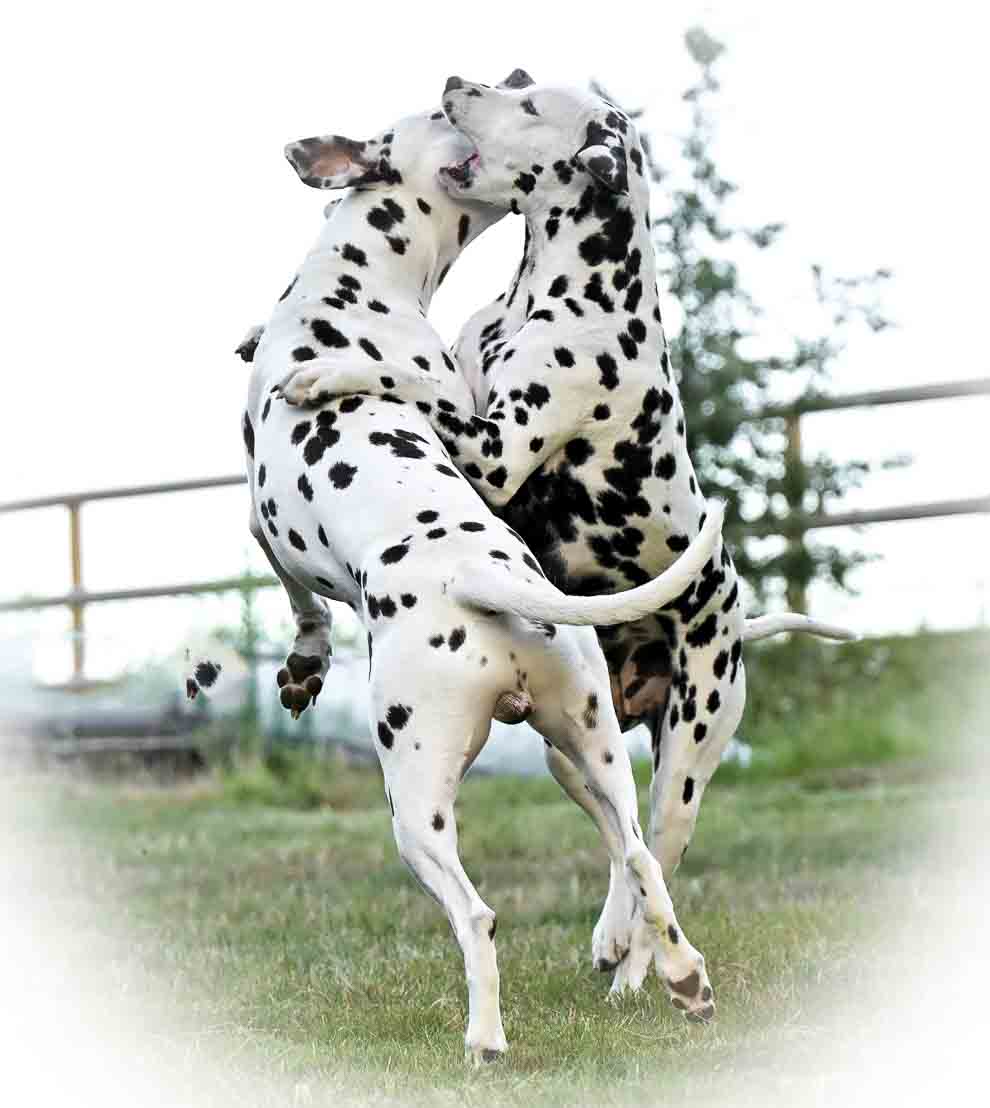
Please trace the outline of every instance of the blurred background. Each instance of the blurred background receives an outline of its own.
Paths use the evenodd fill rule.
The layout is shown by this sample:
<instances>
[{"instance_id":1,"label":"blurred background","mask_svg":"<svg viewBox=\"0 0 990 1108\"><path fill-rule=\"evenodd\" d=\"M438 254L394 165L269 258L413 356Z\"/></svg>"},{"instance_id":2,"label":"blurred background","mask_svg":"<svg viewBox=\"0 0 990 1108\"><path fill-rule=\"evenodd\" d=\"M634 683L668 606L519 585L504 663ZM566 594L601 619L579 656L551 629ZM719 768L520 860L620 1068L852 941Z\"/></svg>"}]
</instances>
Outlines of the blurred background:
<instances>
[{"instance_id":1,"label":"blurred background","mask_svg":"<svg viewBox=\"0 0 990 1108\"><path fill-rule=\"evenodd\" d=\"M325 197L302 188L280 155L287 139L331 130L361 139L404 113L435 104L448 72L492 83L522 65L538 79L592 84L631 111L649 144L663 314L686 405L692 453L706 491L729 498L730 533L754 614L789 604L860 630L865 642L846 648L782 642L753 653L751 702L733 758L741 769L882 759L922 749L983 674L982 631L988 623L988 368L976 340L982 309L986 222L978 215L985 155L967 115L978 99L979 41L945 12L940 22L883 4L796 10L790 4L671 3L645 36L579 34L550 4L482 35L455 35L456 8L393 15L379 41L318 5L290 4L278 22L222 5L137 12L113 5L60 13L55 37L44 3L21 19L22 50L1 78L18 105L11 142L25 154L1 217L8 266L6 343L13 383L0 416L2 448L0 662L5 747L60 761L100 757L186 768L299 746L366 757L363 638L349 609L335 606L336 662L318 709L293 724L276 704L274 675L291 640L288 606L249 537L238 423L248 372L232 351L247 327L263 319L317 230ZM470 249L436 299L431 317L446 339L507 284L521 249L522 221L509 216ZM541 745L523 727L502 729L481 767L536 771ZM192 663L206 656L224 666L217 689L187 704L183 684ZM429 35L429 66L409 53ZM869 735L860 723L865 700L874 712Z\"/></svg>"}]
</instances>

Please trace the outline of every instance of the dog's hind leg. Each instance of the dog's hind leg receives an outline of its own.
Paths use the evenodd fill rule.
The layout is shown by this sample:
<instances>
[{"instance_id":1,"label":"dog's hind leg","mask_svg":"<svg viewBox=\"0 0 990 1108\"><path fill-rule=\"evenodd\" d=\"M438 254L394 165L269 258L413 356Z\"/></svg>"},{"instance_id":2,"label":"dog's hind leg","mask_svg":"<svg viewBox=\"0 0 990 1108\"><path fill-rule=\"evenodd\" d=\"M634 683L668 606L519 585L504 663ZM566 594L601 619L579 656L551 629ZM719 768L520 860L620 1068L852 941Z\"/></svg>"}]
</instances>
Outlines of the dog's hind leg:
<instances>
[{"instance_id":1,"label":"dog's hind leg","mask_svg":"<svg viewBox=\"0 0 990 1108\"><path fill-rule=\"evenodd\" d=\"M397 687L388 695L381 671L393 668L376 650L371 689L371 725L383 771L398 852L420 884L443 907L463 954L468 993L469 1017L465 1040L466 1055L476 1064L495 1060L508 1049L500 1015L499 980L495 945L496 917L494 911L482 900L460 863L454 802L461 775L487 738L491 723L490 710L480 711L476 694L460 695L456 689L436 687L445 683L422 680L414 686L427 692L399 697ZM405 682L410 681L410 666L405 664Z\"/></svg>"},{"instance_id":2,"label":"dog's hind leg","mask_svg":"<svg viewBox=\"0 0 990 1108\"><path fill-rule=\"evenodd\" d=\"M545 759L550 772L570 798L589 815L598 829L609 853L610 867L608 894L592 937L592 964L601 972L611 972L626 957L630 946L632 924L636 906L625 872L625 862L622 844L598 801L592 793L584 775L572 761L545 739Z\"/></svg>"},{"instance_id":3,"label":"dog's hind leg","mask_svg":"<svg viewBox=\"0 0 990 1108\"><path fill-rule=\"evenodd\" d=\"M624 871L638 915L640 944L645 948L643 975L654 957L662 968L661 976L675 1006L696 1019L707 1020L714 1015L713 994L705 972L704 957L692 946L678 924L659 864L646 847L639 824L635 788L630 761L612 704L604 658L596 674L591 666L573 665L561 675L556 696L538 699L532 725L561 750L581 774L610 832L606 838L621 855Z\"/></svg>"},{"instance_id":4,"label":"dog's hind leg","mask_svg":"<svg viewBox=\"0 0 990 1108\"><path fill-rule=\"evenodd\" d=\"M741 647L722 635L706 647L687 651L685 664L676 671L667 705L659 720L659 730L654 736L654 773L651 789L650 843L667 879L671 879L691 839L705 788L719 766L723 752L739 725L745 705L745 670L741 658Z\"/></svg>"},{"instance_id":5,"label":"dog's hind leg","mask_svg":"<svg viewBox=\"0 0 990 1108\"><path fill-rule=\"evenodd\" d=\"M282 705L296 717L316 700L323 686L323 680L329 668L332 653L331 642L332 616L324 600L301 585L285 571L274 554L252 508L250 515L250 529L284 588L289 600L296 626L296 636L285 665L277 675Z\"/></svg>"}]
</instances>

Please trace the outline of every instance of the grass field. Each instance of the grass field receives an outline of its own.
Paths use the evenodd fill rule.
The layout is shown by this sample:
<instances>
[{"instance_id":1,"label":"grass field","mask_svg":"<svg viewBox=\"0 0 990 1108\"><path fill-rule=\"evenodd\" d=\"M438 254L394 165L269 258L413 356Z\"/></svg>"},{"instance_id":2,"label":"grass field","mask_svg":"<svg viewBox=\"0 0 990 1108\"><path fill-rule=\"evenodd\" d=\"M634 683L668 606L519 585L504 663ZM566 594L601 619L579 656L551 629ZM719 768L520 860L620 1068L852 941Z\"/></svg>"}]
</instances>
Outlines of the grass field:
<instances>
[{"instance_id":1,"label":"grass field","mask_svg":"<svg viewBox=\"0 0 990 1108\"><path fill-rule=\"evenodd\" d=\"M659 1103L715 1093L742 1076L755 1104L804 1080L821 1066L822 1050L855 1043L865 1027L894 1017L896 1000L873 981L883 962L863 953L919 910L917 866L937 819L979 802L980 783L946 774L945 735L924 735L929 720L921 707L942 695L895 670L903 695L893 697L874 676L873 719L859 707L859 732L876 737L859 767L791 749L780 766L767 753L746 780L729 773L707 793L696 837L672 888L679 918L694 944L705 952L719 1004L717 1023L705 1029L684 1024L653 979L643 996L609 1004L608 979L590 969L590 938L607 882L606 859L593 827L549 780L470 778L462 785L458 816L464 865L499 916L498 947L509 1056L477 1074L464 1066L462 1046L466 1007L461 958L440 910L416 887L396 855L378 774L341 765L259 767L175 787L26 780L17 832L61 871L52 911L71 926L78 952L112 932L109 958L116 970L91 985L94 997L126 980L147 989L146 1005L179 1011L179 1029L156 1024L158 1036L195 1053L209 1051L253 1076L238 1102L277 1103L273 1088L286 1081L297 1102L339 1104L353 1101L499 1105ZM815 708L814 734L828 736L828 710ZM888 979L905 975L889 943ZM938 665L926 662L940 679L956 667Z\"/></svg>"}]
</instances>

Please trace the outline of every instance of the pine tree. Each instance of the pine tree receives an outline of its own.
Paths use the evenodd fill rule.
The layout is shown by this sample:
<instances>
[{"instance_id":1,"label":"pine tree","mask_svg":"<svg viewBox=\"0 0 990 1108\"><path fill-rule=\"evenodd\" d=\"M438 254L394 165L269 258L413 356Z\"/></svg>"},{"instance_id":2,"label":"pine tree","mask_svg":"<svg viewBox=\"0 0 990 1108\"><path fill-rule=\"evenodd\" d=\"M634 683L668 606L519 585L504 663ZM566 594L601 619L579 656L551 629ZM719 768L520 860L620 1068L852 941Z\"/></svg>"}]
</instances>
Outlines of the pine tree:
<instances>
[{"instance_id":1,"label":"pine tree","mask_svg":"<svg viewBox=\"0 0 990 1108\"><path fill-rule=\"evenodd\" d=\"M794 339L792 349L763 358L745 353L747 340L760 336L761 309L745 289L740 268L741 245L760 252L772 249L785 228L779 221L756 227L735 226L726 218L726 204L738 187L721 174L713 155L713 104L720 87L713 70L725 47L699 28L685 35L686 46L699 71L697 80L683 95L690 108L690 125L680 141L680 164L668 169L657 162L647 134L640 132L653 185L652 203L661 297L676 301L684 315L681 330L668 338L687 419L688 446L703 489L728 501L726 529L738 568L761 602L786 591L792 603L800 603L806 586L815 578L844 586L848 571L868 556L844 552L824 541L803 541L793 528L798 515L818 513L861 482L869 467L864 461L838 463L826 456L802 459L784 415L760 416L780 396L812 396L824 392L849 324L860 319L875 333L890 325L877 304L878 286L891 275L883 268L863 277L833 278L817 265L810 267L819 302L829 312L831 325L826 336ZM789 536L791 541L762 541L753 534ZM612 100L601 87L593 83L593 90Z\"/></svg>"}]
</instances>

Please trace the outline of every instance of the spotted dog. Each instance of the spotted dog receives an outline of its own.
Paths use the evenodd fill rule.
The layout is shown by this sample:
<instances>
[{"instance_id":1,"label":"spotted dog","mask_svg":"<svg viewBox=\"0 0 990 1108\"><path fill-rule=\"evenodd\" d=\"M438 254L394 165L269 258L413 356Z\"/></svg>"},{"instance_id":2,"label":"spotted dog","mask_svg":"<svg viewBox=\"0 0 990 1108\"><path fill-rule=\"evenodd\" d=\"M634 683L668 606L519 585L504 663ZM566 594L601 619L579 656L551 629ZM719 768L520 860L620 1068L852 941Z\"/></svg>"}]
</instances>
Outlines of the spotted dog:
<instances>
[{"instance_id":1,"label":"spotted dog","mask_svg":"<svg viewBox=\"0 0 990 1108\"><path fill-rule=\"evenodd\" d=\"M354 187L332 210L314 246L264 329L249 336L253 369L243 425L255 533L288 591L302 641L289 665L292 708L303 710L326 672L330 619L324 599L340 600L355 609L367 632L370 662L370 718L398 850L420 883L444 908L463 952L469 994L468 1053L479 1061L505 1051L495 950L495 913L480 897L458 860L454 802L459 781L485 743L492 718L531 722L580 778L582 795L597 798L611 863L648 926L651 953L661 964L672 1002L692 1019L709 1020L715 1008L702 957L679 928L659 865L642 842L632 772L610 696L608 673L593 627L638 618L680 594L716 548L721 525L720 509L667 573L619 596L569 597L548 582L520 536L492 513L456 467L429 420L439 412L472 404L468 387L425 315L433 292L462 247L501 214L495 208L450 195L439 185L438 168L465 155L466 143L438 112L406 118L367 143L334 136L306 139L286 147L288 158L305 183L320 188ZM283 399L286 378L307 367L311 372L373 373L381 395L344 395L315 402L314 410L302 412ZM406 401L393 386L408 371L429 382L436 405ZM490 424L474 416L469 434L489 435Z\"/></svg>"},{"instance_id":2,"label":"spotted dog","mask_svg":"<svg viewBox=\"0 0 990 1108\"><path fill-rule=\"evenodd\" d=\"M525 253L509 290L465 325L456 349L474 392L474 409L433 409L434 426L462 473L524 538L552 582L571 594L606 594L637 587L674 562L704 526L707 508L686 448L685 421L661 321L643 153L633 124L618 108L587 92L537 85L519 70L507 85L493 88L451 77L442 98L447 116L473 146L467 157L442 169L443 184L456 199L471 198L525 215ZM651 792L651 846L669 879L688 845L704 790L742 716L745 699L743 642L782 630L810 630L833 638L849 635L793 614L746 621L732 559L722 543L682 593L635 622L597 629L609 668L612 703L623 728L645 719L653 725L654 777ZM594 962L605 970L621 962L613 988L639 988L649 967L649 948L620 874L613 869L609 895L593 941ZM557 750L548 758L552 773L601 825L603 817ZM338 387L332 374L310 378L294 396L300 403ZM402 382L403 395L430 403L429 383L410 377ZM472 410L484 414L485 427L471 420Z\"/></svg>"}]
</instances>

